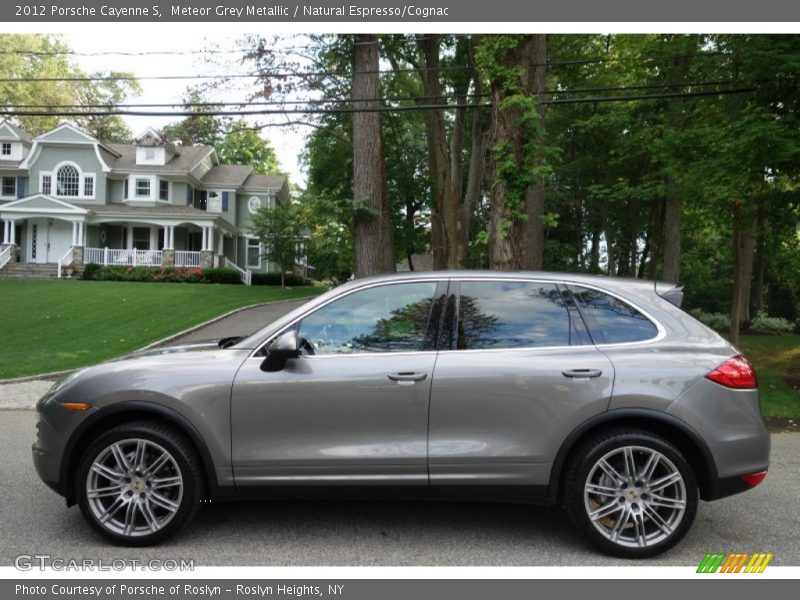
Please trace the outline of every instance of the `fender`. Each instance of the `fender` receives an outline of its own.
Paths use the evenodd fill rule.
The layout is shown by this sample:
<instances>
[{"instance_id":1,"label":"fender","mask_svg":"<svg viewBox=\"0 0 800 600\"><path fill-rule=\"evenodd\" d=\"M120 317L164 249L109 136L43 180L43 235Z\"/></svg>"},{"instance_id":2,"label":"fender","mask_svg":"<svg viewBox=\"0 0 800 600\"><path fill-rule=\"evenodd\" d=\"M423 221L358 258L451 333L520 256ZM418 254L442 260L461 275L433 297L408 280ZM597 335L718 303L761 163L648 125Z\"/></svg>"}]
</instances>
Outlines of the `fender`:
<instances>
[{"instance_id":1,"label":"fender","mask_svg":"<svg viewBox=\"0 0 800 600\"><path fill-rule=\"evenodd\" d=\"M99 421L117 413L132 411L163 417L175 423L182 432L188 435L200 455L206 477L209 492L211 496L216 495L218 486L212 458L205 442L196 427L185 417L173 409L152 402L136 400L128 400L107 406L96 411L80 423L70 437L65 446L61 462L59 474L59 487L63 492L69 506L75 503L70 467L73 463L75 449L84 434Z\"/></svg>"},{"instance_id":2,"label":"fender","mask_svg":"<svg viewBox=\"0 0 800 600\"><path fill-rule=\"evenodd\" d=\"M708 499L713 499L719 497L719 481L716 463L708 446L702 438L691 426L674 416L657 410L636 408L621 408L607 411L589 418L574 429L563 441L554 459L548 490L548 496L556 499L559 495L559 490L564 463L578 440L585 434L594 429L604 425L612 425L616 422L634 420L657 422L678 430L688 438L700 451L708 476Z\"/></svg>"}]
</instances>

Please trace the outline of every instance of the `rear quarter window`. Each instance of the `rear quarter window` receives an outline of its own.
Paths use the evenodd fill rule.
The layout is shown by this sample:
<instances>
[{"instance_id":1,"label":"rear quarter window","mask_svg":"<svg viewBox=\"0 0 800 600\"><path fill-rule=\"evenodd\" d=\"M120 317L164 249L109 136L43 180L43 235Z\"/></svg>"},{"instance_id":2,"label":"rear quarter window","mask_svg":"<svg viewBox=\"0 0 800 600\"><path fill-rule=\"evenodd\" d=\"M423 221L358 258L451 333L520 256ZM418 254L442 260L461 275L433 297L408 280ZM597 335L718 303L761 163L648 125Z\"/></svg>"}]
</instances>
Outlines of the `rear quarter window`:
<instances>
[{"instance_id":1,"label":"rear quarter window","mask_svg":"<svg viewBox=\"0 0 800 600\"><path fill-rule=\"evenodd\" d=\"M644 341L657 337L658 330L655 324L648 318L634 307L622 300L598 290L576 286L569 286L595 343L600 344L626 343Z\"/></svg>"}]
</instances>

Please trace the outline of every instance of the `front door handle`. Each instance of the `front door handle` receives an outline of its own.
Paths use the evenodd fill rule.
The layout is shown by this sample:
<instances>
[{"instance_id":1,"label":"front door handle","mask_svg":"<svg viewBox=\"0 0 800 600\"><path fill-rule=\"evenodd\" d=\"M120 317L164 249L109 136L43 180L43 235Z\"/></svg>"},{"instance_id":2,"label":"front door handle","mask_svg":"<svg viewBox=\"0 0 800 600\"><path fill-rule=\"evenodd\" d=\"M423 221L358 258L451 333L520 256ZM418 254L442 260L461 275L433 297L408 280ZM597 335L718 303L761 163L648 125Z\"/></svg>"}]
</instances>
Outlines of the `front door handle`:
<instances>
[{"instance_id":1,"label":"front door handle","mask_svg":"<svg viewBox=\"0 0 800 600\"><path fill-rule=\"evenodd\" d=\"M561 371L565 377L577 379L583 379L594 378L598 377L602 375L602 370L596 369L573 369Z\"/></svg>"},{"instance_id":2,"label":"front door handle","mask_svg":"<svg viewBox=\"0 0 800 600\"><path fill-rule=\"evenodd\" d=\"M391 373L387 375L390 380L398 382L410 382L421 381L427 378L427 373L411 372L400 372L396 373Z\"/></svg>"}]
</instances>

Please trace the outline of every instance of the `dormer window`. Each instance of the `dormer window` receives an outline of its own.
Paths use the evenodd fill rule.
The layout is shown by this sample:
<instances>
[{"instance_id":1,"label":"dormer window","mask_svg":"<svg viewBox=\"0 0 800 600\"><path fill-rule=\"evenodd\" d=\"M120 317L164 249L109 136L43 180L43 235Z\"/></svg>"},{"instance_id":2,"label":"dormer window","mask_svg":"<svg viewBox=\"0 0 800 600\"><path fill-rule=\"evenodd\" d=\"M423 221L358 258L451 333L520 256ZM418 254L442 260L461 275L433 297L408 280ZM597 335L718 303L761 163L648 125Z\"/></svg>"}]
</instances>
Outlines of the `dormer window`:
<instances>
[{"instance_id":1,"label":"dormer window","mask_svg":"<svg viewBox=\"0 0 800 600\"><path fill-rule=\"evenodd\" d=\"M150 161L154 161L156 158L156 152L154 148L149 147L144 149L144 152L145 160Z\"/></svg>"},{"instance_id":2,"label":"dormer window","mask_svg":"<svg viewBox=\"0 0 800 600\"><path fill-rule=\"evenodd\" d=\"M7 143L5 142L0 145L0 155L5 156L10 156L12 152L12 147L11 143Z\"/></svg>"}]
</instances>

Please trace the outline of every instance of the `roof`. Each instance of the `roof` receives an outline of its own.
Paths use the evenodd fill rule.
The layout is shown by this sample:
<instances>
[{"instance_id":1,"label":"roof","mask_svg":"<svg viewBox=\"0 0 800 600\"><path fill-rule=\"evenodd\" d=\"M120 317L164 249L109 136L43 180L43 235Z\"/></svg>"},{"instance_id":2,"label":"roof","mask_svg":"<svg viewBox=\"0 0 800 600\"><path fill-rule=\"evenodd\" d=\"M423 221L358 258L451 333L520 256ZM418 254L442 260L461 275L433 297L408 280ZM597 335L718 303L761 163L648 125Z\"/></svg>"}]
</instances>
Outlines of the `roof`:
<instances>
[{"instance_id":1,"label":"roof","mask_svg":"<svg viewBox=\"0 0 800 600\"><path fill-rule=\"evenodd\" d=\"M242 186L244 189L257 190L266 190L279 189L283 187L287 180L286 176L282 175L263 175L252 173L244 182Z\"/></svg>"},{"instance_id":2,"label":"roof","mask_svg":"<svg viewBox=\"0 0 800 600\"><path fill-rule=\"evenodd\" d=\"M8 121L2 122L17 135L23 143L30 145L32 142L33 136L29 133L21 128Z\"/></svg>"},{"instance_id":3,"label":"roof","mask_svg":"<svg viewBox=\"0 0 800 600\"><path fill-rule=\"evenodd\" d=\"M206 172L200 180L203 184L236 187L240 187L248 178L248 176L252 174L253 170L252 166L248 165L215 165L207 172Z\"/></svg>"},{"instance_id":4,"label":"roof","mask_svg":"<svg viewBox=\"0 0 800 600\"><path fill-rule=\"evenodd\" d=\"M218 214L201 210L189 205L134 206L124 204L116 203L101 205L86 204L75 202L71 202L76 206L89 210L91 213L99 215L135 215L139 214L173 216L189 216L206 218L210 217L217 218Z\"/></svg>"},{"instance_id":5,"label":"roof","mask_svg":"<svg viewBox=\"0 0 800 600\"><path fill-rule=\"evenodd\" d=\"M184 173L189 171L204 157L213 150L213 147L205 145L186 145L179 148L179 154L173 156L164 166L158 165L142 165L136 163L136 145L130 144L106 144L110 149L120 155L116 158L110 153L104 152L103 157L112 169L119 169L144 172L151 172L155 169L161 172L166 170Z\"/></svg>"}]
</instances>

